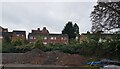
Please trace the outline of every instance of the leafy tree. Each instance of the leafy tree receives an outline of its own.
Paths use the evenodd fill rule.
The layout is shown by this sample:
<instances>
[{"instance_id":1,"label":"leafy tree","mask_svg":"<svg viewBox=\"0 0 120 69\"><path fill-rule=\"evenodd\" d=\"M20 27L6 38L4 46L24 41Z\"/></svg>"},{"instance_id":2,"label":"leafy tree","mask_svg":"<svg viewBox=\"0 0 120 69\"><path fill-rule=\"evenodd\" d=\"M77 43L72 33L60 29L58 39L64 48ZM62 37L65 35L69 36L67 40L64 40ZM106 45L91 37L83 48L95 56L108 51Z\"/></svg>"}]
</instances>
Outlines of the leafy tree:
<instances>
[{"instance_id":1,"label":"leafy tree","mask_svg":"<svg viewBox=\"0 0 120 69\"><path fill-rule=\"evenodd\" d=\"M69 38L70 39L75 38L75 34L74 31L75 33L74 28L72 22L68 22L62 31L62 34L67 34Z\"/></svg>"},{"instance_id":2,"label":"leafy tree","mask_svg":"<svg viewBox=\"0 0 120 69\"><path fill-rule=\"evenodd\" d=\"M2 42L2 51L1 52L5 53L9 53L14 52L15 48L15 46L13 46L9 38L7 37L5 37Z\"/></svg>"},{"instance_id":3,"label":"leafy tree","mask_svg":"<svg viewBox=\"0 0 120 69\"><path fill-rule=\"evenodd\" d=\"M80 38L79 33L79 27L75 22L74 27L75 33L77 42L79 42L79 36Z\"/></svg>"},{"instance_id":4,"label":"leafy tree","mask_svg":"<svg viewBox=\"0 0 120 69\"><path fill-rule=\"evenodd\" d=\"M79 27L75 22L74 27L75 33L78 37L79 33Z\"/></svg>"},{"instance_id":5,"label":"leafy tree","mask_svg":"<svg viewBox=\"0 0 120 69\"><path fill-rule=\"evenodd\" d=\"M107 43L106 47L107 45L106 51L110 53L111 56L113 56L113 55L117 57L120 57L118 54L120 54L120 39L119 35L114 35L116 36L112 36L111 38L112 39L106 42Z\"/></svg>"},{"instance_id":6,"label":"leafy tree","mask_svg":"<svg viewBox=\"0 0 120 69\"><path fill-rule=\"evenodd\" d=\"M92 26L92 32L102 31L106 31L109 32L114 30L115 29L118 31L120 31L120 1L118 2L100 2L100 0L98 0L97 4L98 5L94 6L94 9L91 13L90 18L91 16Z\"/></svg>"},{"instance_id":7,"label":"leafy tree","mask_svg":"<svg viewBox=\"0 0 120 69\"><path fill-rule=\"evenodd\" d=\"M23 41L19 39L18 39L14 41L12 41L12 43L14 46L18 46L23 45Z\"/></svg>"},{"instance_id":8,"label":"leafy tree","mask_svg":"<svg viewBox=\"0 0 120 69\"><path fill-rule=\"evenodd\" d=\"M35 48L38 48L42 50L44 49L44 45L42 39L38 39L35 43Z\"/></svg>"},{"instance_id":9,"label":"leafy tree","mask_svg":"<svg viewBox=\"0 0 120 69\"><path fill-rule=\"evenodd\" d=\"M69 41L75 39L77 35L78 37L79 34L79 26L75 23L73 26L72 22L68 22L62 31L62 34L67 34L69 38Z\"/></svg>"}]
</instances>

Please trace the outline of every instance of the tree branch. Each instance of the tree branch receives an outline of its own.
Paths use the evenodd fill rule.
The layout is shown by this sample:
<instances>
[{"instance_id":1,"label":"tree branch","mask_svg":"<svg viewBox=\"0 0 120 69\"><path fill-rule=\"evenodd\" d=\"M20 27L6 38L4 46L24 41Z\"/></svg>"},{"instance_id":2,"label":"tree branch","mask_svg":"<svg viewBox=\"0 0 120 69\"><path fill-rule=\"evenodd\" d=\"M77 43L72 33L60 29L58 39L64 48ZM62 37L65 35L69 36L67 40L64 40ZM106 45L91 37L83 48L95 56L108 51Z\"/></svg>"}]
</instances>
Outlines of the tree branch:
<instances>
[{"instance_id":1,"label":"tree branch","mask_svg":"<svg viewBox=\"0 0 120 69\"><path fill-rule=\"evenodd\" d=\"M120 15L120 11L117 10L103 2L102 4L114 11L118 14Z\"/></svg>"}]
</instances>

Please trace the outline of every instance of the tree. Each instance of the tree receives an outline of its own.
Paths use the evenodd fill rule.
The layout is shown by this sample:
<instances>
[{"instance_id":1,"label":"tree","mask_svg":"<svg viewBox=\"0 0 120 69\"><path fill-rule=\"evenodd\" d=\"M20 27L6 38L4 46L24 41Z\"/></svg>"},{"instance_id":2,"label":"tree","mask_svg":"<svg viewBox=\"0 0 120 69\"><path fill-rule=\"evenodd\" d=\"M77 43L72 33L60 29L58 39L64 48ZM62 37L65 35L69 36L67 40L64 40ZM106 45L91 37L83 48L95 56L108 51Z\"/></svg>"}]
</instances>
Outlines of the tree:
<instances>
[{"instance_id":1,"label":"tree","mask_svg":"<svg viewBox=\"0 0 120 69\"><path fill-rule=\"evenodd\" d=\"M105 31L110 32L112 31L112 33L114 29L115 30L120 31L120 1L118 2L100 2L100 0L98 0L97 4L98 5L94 6L94 9L91 13L90 18L91 16L92 26L92 32L102 31L107 32Z\"/></svg>"},{"instance_id":2,"label":"tree","mask_svg":"<svg viewBox=\"0 0 120 69\"><path fill-rule=\"evenodd\" d=\"M75 30L73 25L72 22L68 22L62 31L62 34L67 34L70 40L71 39L75 39L76 35L75 34Z\"/></svg>"},{"instance_id":3,"label":"tree","mask_svg":"<svg viewBox=\"0 0 120 69\"><path fill-rule=\"evenodd\" d=\"M19 46L23 45L23 41L19 39L14 40L16 41L12 41L13 46Z\"/></svg>"},{"instance_id":4,"label":"tree","mask_svg":"<svg viewBox=\"0 0 120 69\"><path fill-rule=\"evenodd\" d=\"M75 22L74 26L75 34L78 35L79 35L79 27Z\"/></svg>"},{"instance_id":5,"label":"tree","mask_svg":"<svg viewBox=\"0 0 120 69\"><path fill-rule=\"evenodd\" d=\"M36 37L38 38L36 42L35 43L35 48L40 48L38 49L44 50L45 47L43 43L43 37L41 36Z\"/></svg>"},{"instance_id":6,"label":"tree","mask_svg":"<svg viewBox=\"0 0 120 69\"><path fill-rule=\"evenodd\" d=\"M79 42L79 27L75 22L74 27L74 28L76 39L76 41Z\"/></svg>"},{"instance_id":7,"label":"tree","mask_svg":"<svg viewBox=\"0 0 120 69\"><path fill-rule=\"evenodd\" d=\"M35 44L36 49L37 48L41 48L39 49L43 48L44 45L42 41L41 40L37 40Z\"/></svg>"}]
</instances>

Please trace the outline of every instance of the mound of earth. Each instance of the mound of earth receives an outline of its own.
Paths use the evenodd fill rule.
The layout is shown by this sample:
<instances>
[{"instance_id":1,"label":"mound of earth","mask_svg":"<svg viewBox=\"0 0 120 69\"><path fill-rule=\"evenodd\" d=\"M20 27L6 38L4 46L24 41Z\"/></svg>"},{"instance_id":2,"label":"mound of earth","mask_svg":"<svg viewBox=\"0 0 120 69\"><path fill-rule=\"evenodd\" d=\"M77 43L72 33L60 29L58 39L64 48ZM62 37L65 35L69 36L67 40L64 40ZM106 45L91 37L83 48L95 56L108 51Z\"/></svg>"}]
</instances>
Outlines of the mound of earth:
<instances>
[{"instance_id":1,"label":"mound of earth","mask_svg":"<svg viewBox=\"0 0 120 69\"><path fill-rule=\"evenodd\" d=\"M86 58L82 57L79 55L75 54L71 54L65 53L58 51L54 51L44 52L39 49L38 50L37 48L33 50L25 53L16 53L18 54L10 53L3 53L3 57L2 55L3 59L3 64L33 64L48 65L55 65L70 66L79 66L83 65L84 62L86 62Z\"/></svg>"},{"instance_id":2,"label":"mound of earth","mask_svg":"<svg viewBox=\"0 0 120 69\"><path fill-rule=\"evenodd\" d=\"M31 51L25 53L20 57L23 57L19 59L22 61L18 63L25 64L43 64L47 59L46 58L47 56L45 52L41 51L42 50L35 48L37 49L34 49Z\"/></svg>"}]
</instances>

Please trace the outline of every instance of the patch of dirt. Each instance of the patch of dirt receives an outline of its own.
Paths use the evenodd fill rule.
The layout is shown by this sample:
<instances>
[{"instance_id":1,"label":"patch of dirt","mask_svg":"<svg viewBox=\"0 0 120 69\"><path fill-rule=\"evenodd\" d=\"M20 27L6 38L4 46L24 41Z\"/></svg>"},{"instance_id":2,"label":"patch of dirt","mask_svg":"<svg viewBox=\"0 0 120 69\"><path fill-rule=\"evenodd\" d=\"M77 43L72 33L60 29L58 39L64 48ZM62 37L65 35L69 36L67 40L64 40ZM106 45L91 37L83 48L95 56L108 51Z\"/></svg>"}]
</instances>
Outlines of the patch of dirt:
<instances>
[{"instance_id":1,"label":"patch of dirt","mask_svg":"<svg viewBox=\"0 0 120 69\"><path fill-rule=\"evenodd\" d=\"M48 65L55 65L70 66L80 66L84 64L85 61L86 63L87 59L86 58L81 56L77 54L71 54L65 53L58 51L54 51L44 52L39 49L34 49L34 50L24 53L15 53L17 54L13 53L3 53L3 57L2 55L3 59L3 62L2 60L3 64L33 64Z\"/></svg>"}]
</instances>

